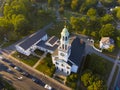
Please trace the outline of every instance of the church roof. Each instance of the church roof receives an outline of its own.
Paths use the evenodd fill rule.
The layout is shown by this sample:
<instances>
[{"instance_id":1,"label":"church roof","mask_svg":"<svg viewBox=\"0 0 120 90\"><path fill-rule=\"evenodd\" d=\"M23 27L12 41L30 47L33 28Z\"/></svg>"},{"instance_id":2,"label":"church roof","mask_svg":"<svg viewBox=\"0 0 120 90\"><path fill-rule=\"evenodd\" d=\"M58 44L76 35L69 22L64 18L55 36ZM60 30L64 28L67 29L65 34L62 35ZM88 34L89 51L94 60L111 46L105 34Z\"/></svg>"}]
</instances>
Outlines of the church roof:
<instances>
[{"instance_id":1,"label":"church roof","mask_svg":"<svg viewBox=\"0 0 120 90\"><path fill-rule=\"evenodd\" d=\"M80 66L84 52L85 48L85 42L81 41L81 39L77 37L73 40L73 41L71 45L71 53L69 57L70 62L71 61L78 66Z\"/></svg>"},{"instance_id":2,"label":"church roof","mask_svg":"<svg viewBox=\"0 0 120 90\"><path fill-rule=\"evenodd\" d=\"M46 35L46 32L42 30L39 30L39 31L31 35L26 39L17 45L21 46L24 50L27 50L29 48L38 41L44 36Z\"/></svg>"}]
</instances>

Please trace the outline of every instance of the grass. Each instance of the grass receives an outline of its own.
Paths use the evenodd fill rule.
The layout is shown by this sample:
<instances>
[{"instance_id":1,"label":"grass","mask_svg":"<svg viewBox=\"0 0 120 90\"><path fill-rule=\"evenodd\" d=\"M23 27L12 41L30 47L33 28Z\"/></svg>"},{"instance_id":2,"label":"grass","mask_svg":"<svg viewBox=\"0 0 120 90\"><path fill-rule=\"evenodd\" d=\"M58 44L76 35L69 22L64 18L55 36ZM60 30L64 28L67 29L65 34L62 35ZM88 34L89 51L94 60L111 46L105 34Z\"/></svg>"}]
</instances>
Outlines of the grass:
<instances>
[{"instance_id":1,"label":"grass","mask_svg":"<svg viewBox=\"0 0 120 90\"><path fill-rule=\"evenodd\" d=\"M113 63L95 54L92 54L88 57L86 57L86 60L84 64L83 71L84 73L84 70L89 69L94 73L98 74L105 80L107 80L112 69L113 65Z\"/></svg>"},{"instance_id":2,"label":"grass","mask_svg":"<svg viewBox=\"0 0 120 90\"><path fill-rule=\"evenodd\" d=\"M19 60L30 66L34 66L37 61L39 60L39 58L32 55L28 56L26 56L18 52L16 52L11 56L13 56Z\"/></svg>"},{"instance_id":3,"label":"grass","mask_svg":"<svg viewBox=\"0 0 120 90\"><path fill-rule=\"evenodd\" d=\"M36 68L38 71L42 72L47 75L51 77L52 77L55 70L55 66L52 64L52 60L50 55L48 53L47 56L42 60L41 61L39 64Z\"/></svg>"},{"instance_id":4,"label":"grass","mask_svg":"<svg viewBox=\"0 0 120 90\"><path fill-rule=\"evenodd\" d=\"M110 84L110 87L113 87L114 84L118 73L119 68L118 64L117 66L114 73L112 80Z\"/></svg>"}]
</instances>

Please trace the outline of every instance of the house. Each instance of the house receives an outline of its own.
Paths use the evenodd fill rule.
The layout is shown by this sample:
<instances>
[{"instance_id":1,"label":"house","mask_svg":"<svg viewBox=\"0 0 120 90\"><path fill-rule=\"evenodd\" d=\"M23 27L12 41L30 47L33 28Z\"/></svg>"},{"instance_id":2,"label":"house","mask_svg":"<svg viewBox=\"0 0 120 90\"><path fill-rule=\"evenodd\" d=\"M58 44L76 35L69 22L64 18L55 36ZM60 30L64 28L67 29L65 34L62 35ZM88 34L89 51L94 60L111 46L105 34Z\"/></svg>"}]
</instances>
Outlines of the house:
<instances>
[{"instance_id":1,"label":"house","mask_svg":"<svg viewBox=\"0 0 120 90\"><path fill-rule=\"evenodd\" d=\"M58 48L56 49L52 55L52 61L56 68L57 69L62 72L68 75L72 72L76 73L78 70L78 69L80 66L82 59L82 58L84 54L85 46L85 42L83 42L80 38L76 37L69 37L69 33L66 27L65 26L61 33L60 44Z\"/></svg>"},{"instance_id":2,"label":"house","mask_svg":"<svg viewBox=\"0 0 120 90\"><path fill-rule=\"evenodd\" d=\"M17 51L23 54L29 56L33 51L34 53L34 50L38 49L46 52L53 53L53 51L57 48L59 44L57 43L59 43L59 39L58 38L54 36L52 37L48 37L48 36L45 31L41 30L31 35L26 39L22 41L15 46Z\"/></svg>"},{"instance_id":3,"label":"house","mask_svg":"<svg viewBox=\"0 0 120 90\"><path fill-rule=\"evenodd\" d=\"M107 49L112 45L114 45L114 40L112 38L108 37L102 37L100 41L100 48L103 49Z\"/></svg>"}]
</instances>

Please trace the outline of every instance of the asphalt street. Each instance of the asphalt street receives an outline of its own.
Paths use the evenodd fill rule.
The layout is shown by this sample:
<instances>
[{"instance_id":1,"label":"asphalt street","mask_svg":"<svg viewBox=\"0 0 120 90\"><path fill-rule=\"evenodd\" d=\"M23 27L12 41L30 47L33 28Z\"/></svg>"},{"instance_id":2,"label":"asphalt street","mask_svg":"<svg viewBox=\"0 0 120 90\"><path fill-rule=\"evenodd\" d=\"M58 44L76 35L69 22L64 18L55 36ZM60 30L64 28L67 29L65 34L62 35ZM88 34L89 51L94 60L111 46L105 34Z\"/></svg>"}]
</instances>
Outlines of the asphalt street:
<instances>
[{"instance_id":1,"label":"asphalt street","mask_svg":"<svg viewBox=\"0 0 120 90\"><path fill-rule=\"evenodd\" d=\"M11 67L5 62L1 60L0 61L0 74L3 78L7 79L9 83L13 85L16 89L17 90L45 90L43 87L35 83L29 78L25 77L20 74L20 72L19 72L13 68ZM23 78L19 80L18 78L20 77L24 77ZM10 71L7 70L10 69Z\"/></svg>"}]
</instances>

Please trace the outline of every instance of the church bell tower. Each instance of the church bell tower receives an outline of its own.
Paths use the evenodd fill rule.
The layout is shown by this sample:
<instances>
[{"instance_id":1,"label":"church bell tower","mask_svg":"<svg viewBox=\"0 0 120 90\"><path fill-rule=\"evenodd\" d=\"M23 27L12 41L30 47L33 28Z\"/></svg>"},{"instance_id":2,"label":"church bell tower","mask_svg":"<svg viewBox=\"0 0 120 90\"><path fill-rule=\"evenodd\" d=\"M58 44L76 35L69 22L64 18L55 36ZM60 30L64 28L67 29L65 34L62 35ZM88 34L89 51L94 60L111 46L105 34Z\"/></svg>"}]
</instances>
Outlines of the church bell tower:
<instances>
[{"instance_id":1,"label":"church bell tower","mask_svg":"<svg viewBox=\"0 0 120 90\"><path fill-rule=\"evenodd\" d=\"M67 26L65 26L62 31L61 34L60 45L58 49L58 53L59 59L63 59L66 63L67 61L71 51L70 49L69 38L69 33L66 27Z\"/></svg>"}]
</instances>

